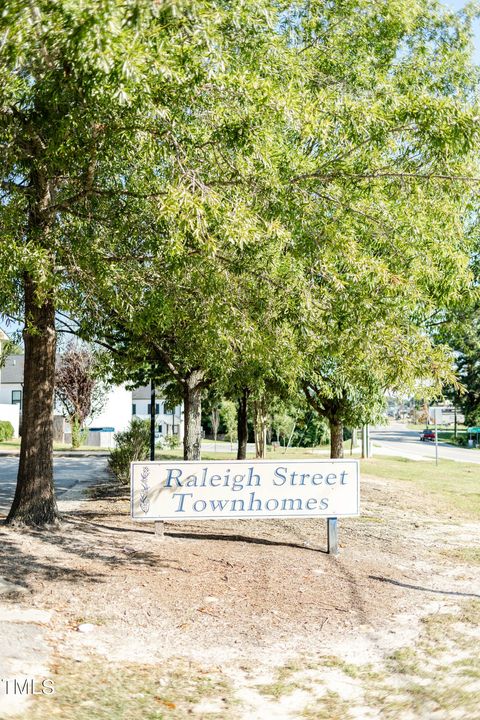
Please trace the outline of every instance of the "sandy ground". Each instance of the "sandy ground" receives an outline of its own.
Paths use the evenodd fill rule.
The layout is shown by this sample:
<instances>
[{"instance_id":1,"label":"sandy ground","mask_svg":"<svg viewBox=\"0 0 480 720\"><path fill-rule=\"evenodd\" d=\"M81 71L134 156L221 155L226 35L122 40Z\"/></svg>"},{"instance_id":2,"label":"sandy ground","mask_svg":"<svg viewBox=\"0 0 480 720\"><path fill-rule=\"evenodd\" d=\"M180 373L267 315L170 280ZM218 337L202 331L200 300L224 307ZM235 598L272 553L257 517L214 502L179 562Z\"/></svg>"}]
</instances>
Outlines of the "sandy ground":
<instances>
[{"instance_id":1,"label":"sandy ground","mask_svg":"<svg viewBox=\"0 0 480 720\"><path fill-rule=\"evenodd\" d=\"M427 686L434 668L437 683L457 658L478 658L474 621L464 621L465 609L480 600L480 565L462 559L462 550L480 546L480 526L456 516L396 483L362 477L362 517L340 521L340 554L336 557L326 554L326 521L273 520L166 523L166 539L156 538L150 525L135 523L129 519L127 498L62 501L65 521L59 529L48 532L0 530L0 575L24 589L1 599L0 622L34 627L41 649L32 650L30 660L38 658L36 673L45 675L47 666L59 673L64 663L107 663L169 668L174 663L190 663L196 672L220 674L226 683L220 693L174 703L165 703L160 718L236 718L240 720L314 718L455 718L480 719L480 677L458 679L466 698L440 701L434 692L418 705L418 691L412 699L410 685L423 677ZM457 647L446 629L434 648L426 634L426 619L442 617L463 638ZM399 663L407 649L417 654L418 672ZM80 717L74 707L62 704L61 717ZM0 719L21 706L0 704ZM10 661L7 672L33 672ZM114 718L130 717L120 709Z\"/></svg>"}]
</instances>

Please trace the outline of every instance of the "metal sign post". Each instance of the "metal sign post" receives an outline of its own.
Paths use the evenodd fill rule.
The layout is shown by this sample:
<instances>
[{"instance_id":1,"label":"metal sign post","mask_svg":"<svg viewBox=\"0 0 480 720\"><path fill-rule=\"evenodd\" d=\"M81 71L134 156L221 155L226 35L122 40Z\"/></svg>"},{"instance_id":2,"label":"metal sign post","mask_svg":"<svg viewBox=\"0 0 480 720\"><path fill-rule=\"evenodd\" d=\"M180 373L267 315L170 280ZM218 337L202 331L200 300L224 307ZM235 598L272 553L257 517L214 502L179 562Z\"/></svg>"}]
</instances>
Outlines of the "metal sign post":
<instances>
[{"instance_id":1,"label":"metal sign post","mask_svg":"<svg viewBox=\"0 0 480 720\"><path fill-rule=\"evenodd\" d=\"M156 391L155 382L152 378L151 383L151 392L150 415L150 461L155 461L155 438L156 408Z\"/></svg>"},{"instance_id":2,"label":"metal sign post","mask_svg":"<svg viewBox=\"0 0 480 720\"><path fill-rule=\"evenodd\" d=\"M436 464L438 467L438 420L439 416L442 417L442 408L437 406L432 406L430 409L432 412L434 420L435 445L435 458Z\"/></svg>"},{"instance_id":3,"label":"metal sign post","mask_svg":"<svg viewBox=\"0 0 480 720\"><path fill-rule=\"evenodd\" d=\"M362 451L361 456L363 459L367 459L371 457L370 435L369 430L369 425L365 423L362 427Z\"/></svg>"},{"instance_id":4,"label":"metal sign post","mask_svg":"<svg viewBox=\"0 0 480 720\"><path fill-rule=\"evenodd\" d=\"M330 554L337 555L339 551L338 546L338 530L337 518L327 518L327 552Z\"/></svg>"}]
</instances>

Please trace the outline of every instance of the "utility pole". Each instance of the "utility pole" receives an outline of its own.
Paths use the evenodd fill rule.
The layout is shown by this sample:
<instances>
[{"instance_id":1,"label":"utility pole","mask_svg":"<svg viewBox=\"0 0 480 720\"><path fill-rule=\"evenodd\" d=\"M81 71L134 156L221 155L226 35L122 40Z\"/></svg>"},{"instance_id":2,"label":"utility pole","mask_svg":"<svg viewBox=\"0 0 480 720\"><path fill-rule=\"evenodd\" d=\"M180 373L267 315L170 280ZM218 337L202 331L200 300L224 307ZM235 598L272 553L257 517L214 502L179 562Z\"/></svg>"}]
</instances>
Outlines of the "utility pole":
<instances>
[{"instance_id":1,"label":"utility pole","mask_svg":"<svg viewBox=\"0 0 480 720\"><path fill-rule=\"evenodd\" d=\"M155 460L155 438L156 400L155 382L152 378L151 383L151 393L150 416L150 460L153 461Z\"/></svg>"}]
</instances>

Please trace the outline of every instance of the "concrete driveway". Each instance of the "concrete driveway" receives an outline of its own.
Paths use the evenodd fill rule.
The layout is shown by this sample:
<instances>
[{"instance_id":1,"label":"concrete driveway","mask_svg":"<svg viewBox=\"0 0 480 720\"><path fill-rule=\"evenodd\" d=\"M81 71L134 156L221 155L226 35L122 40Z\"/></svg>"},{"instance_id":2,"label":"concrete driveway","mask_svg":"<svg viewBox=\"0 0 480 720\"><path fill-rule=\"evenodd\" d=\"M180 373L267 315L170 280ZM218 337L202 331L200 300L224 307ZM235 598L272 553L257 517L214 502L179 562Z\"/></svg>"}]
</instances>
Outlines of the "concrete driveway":
<instances>
[{"instance_id":1,"label":"concrete driveway","mask_svg":"<svg viewBox=\"0 0 480 720\"><path fill-rule=\"evenodd\" d=\"M54 480L57 497L61 498L66 492L76 489L80 489L94 483L104 472L107 466L107 459L103 457L89 457L62 457L54 458ZM18 466L18 457L0 457L0 516L7 514L14 496Z\"/></svg>"}]
</instances>

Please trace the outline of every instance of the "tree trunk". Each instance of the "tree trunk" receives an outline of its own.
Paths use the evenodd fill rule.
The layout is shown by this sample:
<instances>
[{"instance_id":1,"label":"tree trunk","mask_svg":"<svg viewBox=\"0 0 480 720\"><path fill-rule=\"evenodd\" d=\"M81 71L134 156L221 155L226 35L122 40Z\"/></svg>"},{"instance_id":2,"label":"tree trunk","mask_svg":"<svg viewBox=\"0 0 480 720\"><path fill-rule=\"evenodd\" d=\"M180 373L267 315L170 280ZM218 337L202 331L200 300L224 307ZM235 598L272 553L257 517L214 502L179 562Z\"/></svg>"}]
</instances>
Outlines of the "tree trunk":
<instances>
[{"instance_id":1,"label":"tree trunk","mask_svg":"<svg viewBox=\"0 0 480 720\"><path fill-rule=\"evenodd\" d=\"M81 445L82 437L82 429L81 424L78 418L74 416L70 419L71 431L71 443L72 449L79 449Z\"/></svg>"},{"instance_id":2,"label":"tree trunk","mask_svg":"<svg viewBox=\"0 0 480 720\"><path fill-rule=\"evenodd\" d=\"M262 397L254 402L254 425L255 435L256 457L260 459L265 458L266 452L267 415L265 398Z\"/></svg>"},{"instance_id":3,"label":"tree trunk","mask_svg":"<svg viewBox=\"0 0 480 720\"><path fill-rule=\"evenodd\" d=\"M37 303L35 282L27 272L24 279L25 293L25 311L26 325L23 333L25 349L22 430L19 466L15 496L6 522L10 524L20 524L39 526L54 523L59 517L54 493L53 478L53 423L56 339L55 332L55 313L53 300L49 298L42 300L41 304Z\"/></svg>"},{"instance_id":4,"label":"tree trunk","mask_svg":"<svg viewBox=\"0 0 480 720\"><path fill-rule=\"evenodd\" d=\"M184 442L184 460L201 460L201 435L202 431L201 420L201 403L203 372L196 369L190 373L184 384L184 417L185 421Z\"/></svg>"},{"instance_id":5,"label":"tree trunk","mask_svg":"<svg viewBox=\"0 0 480 720\"><path fill-rule=\"evenodd\" d=\"M216 452L217 440L220 417L219 409L220 408L216 407L212 409L211 416L212 429L213 433L214 441L214 447Z\"/></svg>"},{"instance_id":6,"label":"tree trunk","mask_svg":"<svg viewBox=\"0 0 480 720\"><path fill-rule=\"evenodd\" d=\"M342 421L336 420L330 420L331 448L331 452L330 456L332 459L344 457L343 446L343 425Z\"/></svg>"},{"instance_id":7,"label":"tree trunk","mask_svg":"<svg viewBox=\"0 0 480 720\"><path fill-rule=\"evenodd\" d=\"M248 398L249 392L247 388L244 388L242 395L238 400L237 415L237 432L238 442L237 459L240 460L246 459L248 436Z\"/></svg>"}]
</instances>

